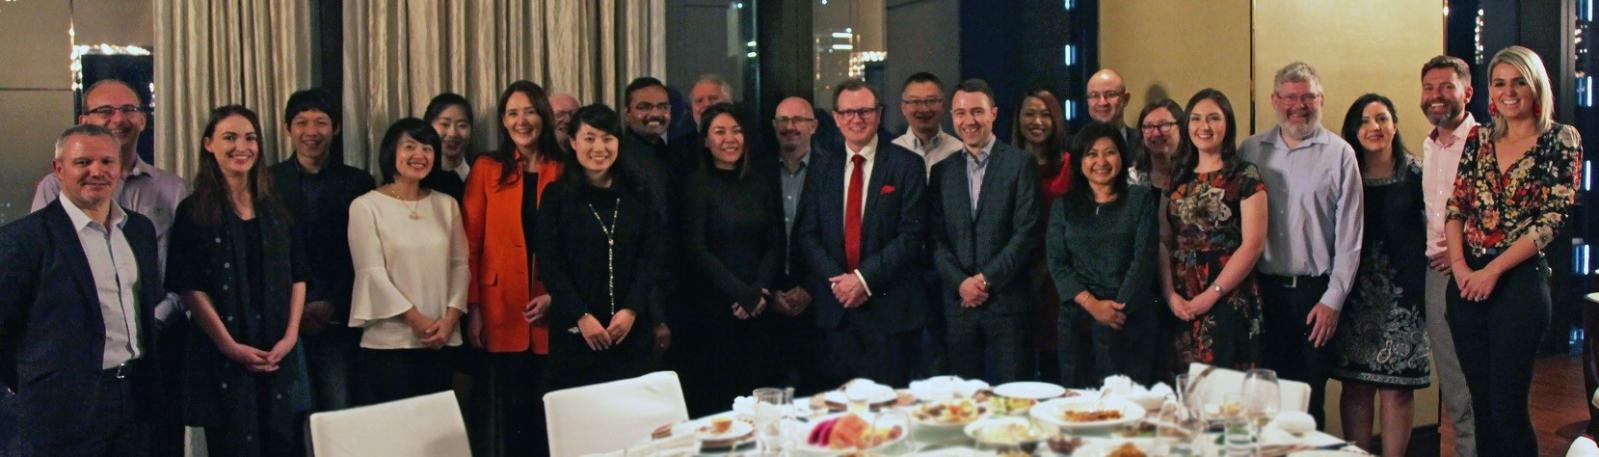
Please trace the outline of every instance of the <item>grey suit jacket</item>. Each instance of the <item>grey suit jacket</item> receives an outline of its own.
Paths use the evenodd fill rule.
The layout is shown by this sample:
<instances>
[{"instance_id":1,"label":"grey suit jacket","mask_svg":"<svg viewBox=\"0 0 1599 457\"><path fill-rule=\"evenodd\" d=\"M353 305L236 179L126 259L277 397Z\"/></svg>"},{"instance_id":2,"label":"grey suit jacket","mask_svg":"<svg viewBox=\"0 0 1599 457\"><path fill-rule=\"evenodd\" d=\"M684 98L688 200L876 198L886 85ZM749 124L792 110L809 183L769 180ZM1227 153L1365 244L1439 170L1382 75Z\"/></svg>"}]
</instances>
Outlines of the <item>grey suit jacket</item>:
<instances>
[{"instance_id":1,"label":"grey suit jacket","mask_svg":"<svg viewBox=\"0 0 1599 457\"><path fill-rule=\"evenodd\" d=\"M989 298L981 307L997 313L1020 314L1028 312L1034 304L1033 295L1027 276L1039 259L1041 207L1038 202L1039 178L1037 168L1028 154L997 140L991 150L978 198L977 211L973 214L968 188L967 164L972 157L965 151L949 157L934 166L930 179L930 236L934 265L941 279L939 293L948 308L960 309L959 285L968 277L982 272L989 285Z\"/></svg>"}]
</instances>

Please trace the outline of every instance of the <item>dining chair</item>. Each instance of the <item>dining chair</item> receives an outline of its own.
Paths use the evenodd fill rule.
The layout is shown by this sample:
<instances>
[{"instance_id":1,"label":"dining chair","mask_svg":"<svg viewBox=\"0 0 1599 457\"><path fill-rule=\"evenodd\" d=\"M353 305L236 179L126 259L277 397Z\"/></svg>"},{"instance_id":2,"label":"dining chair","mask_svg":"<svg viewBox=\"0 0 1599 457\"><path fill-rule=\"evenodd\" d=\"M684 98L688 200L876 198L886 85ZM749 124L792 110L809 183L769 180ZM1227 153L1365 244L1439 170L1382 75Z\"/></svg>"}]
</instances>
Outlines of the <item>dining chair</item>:
<instances>
[{"instance_id":1,"label":"dining chair","mask_svg":"<svg viewBox=\"0 0 1599 457\"><path fill-rule=\"evenodd\" d=\"M1572 443L1566 454L1566 457L1599 457L1599 447L1594 440L1585 436L1578 436Z\"/></svg>"},{"instance_id":2,"label":"dining chair","mask_svg":"<svg viewBox=\"0 0 1599 457\"><path fill-rule=\"evenodd\" d=\"M651 437L652 432L661 426L689 420L680 380L673 371L661 371L634 378L549 392L543 396L551 457L572 457L621 449Z\"/></svg>"},{"instance_id":3,"label":"dining chair","mask_svg":"<svg viewBox=\"0 0 1599 457\"><path fill-rule=\"evenodd\" d=\"M1195 394L1215 399L1226 393L1241 393L1245 373L1236 370L1221 368L1199 363L1191 363L1188 371L1190 382L1195 383L1193 390ZM1308 410L1311 390L1309 384L1299 381L1279 378L1278 382L1280 397L1279 410L1304 412Z\"/></svg>"},{"instance_id":4,"label":"dining chair","mask_svg":"<svg viewBox=\"0 0 1599 457\"><path fill-rule=\"evenodd\" d=\"M313 457L355 457L375 456L398 457L467 457L471 455L465 425L455 394L448 391L367 406L312 414L309 419Z\"/></svg>"}]
</instances>

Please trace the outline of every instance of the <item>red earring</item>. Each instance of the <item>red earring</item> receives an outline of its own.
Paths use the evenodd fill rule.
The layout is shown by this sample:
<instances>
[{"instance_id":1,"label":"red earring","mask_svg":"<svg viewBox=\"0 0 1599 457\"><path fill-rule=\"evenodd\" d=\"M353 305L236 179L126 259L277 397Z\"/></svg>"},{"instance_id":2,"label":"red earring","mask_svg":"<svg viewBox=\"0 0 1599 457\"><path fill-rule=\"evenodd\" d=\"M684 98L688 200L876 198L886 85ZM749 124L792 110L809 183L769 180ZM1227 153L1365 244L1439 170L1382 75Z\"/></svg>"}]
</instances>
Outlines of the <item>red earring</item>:
<instances>
[{"instance_id":1,"label":"red earring","mask_svg":"<svg viewBox=\"0 0 1599 457\"><path fill-rule=\"evenodd\" d=\"M1535 118L1541 118L1542 112L1541 104L1535 104L1534 106L1533 113Z\"/></svg>"},{"instance_id":2,"label":"red earring","mask_svg":"<svg viewBox=\"0 0 1599 457\"><path fill-rule=\"evenodd\" d=\"M1490 116L1498 116L1498 111L1495 103L1490 102L1488 109Z\"/></svg>"}]
</instances>

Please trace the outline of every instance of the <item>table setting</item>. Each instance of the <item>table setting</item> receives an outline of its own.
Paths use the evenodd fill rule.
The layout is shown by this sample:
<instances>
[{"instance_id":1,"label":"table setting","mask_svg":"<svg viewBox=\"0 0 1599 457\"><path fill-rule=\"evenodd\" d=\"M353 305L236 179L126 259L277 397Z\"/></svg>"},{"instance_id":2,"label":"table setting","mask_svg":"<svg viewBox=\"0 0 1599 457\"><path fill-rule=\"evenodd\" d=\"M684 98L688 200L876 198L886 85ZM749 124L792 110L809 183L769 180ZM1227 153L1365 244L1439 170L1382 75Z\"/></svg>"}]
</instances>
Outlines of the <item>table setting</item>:
<instances>
[{"instance_id":1,"label":"table setting","mask_svg":"<svg viewBox=\"0 0 1599 457\"><path fill-rule=\"evenodd\" d=\"M898 389L861 378L808 398L795 398L791 388L763 388L734 400L730 411L662 427L648 442L678 444L669 448L643 443L620 455L850 456L1020 456L1061 457L1214 456L1319 457L1370 455L1342 440L1317 430L1314 420L1301 410L1281 411L1275 374L1267 370L1251 370L1236 393L1196 392L1189 374L1178 375L1178 389L1164 383L1144 387L1121 375L1108 378L1097 388L1075 389L1044 382L1016 382L992 386L982 381L942 376L917 381ZM681 445L688 436L698 445L695 450Z\"/></svg>"}]
</instances>

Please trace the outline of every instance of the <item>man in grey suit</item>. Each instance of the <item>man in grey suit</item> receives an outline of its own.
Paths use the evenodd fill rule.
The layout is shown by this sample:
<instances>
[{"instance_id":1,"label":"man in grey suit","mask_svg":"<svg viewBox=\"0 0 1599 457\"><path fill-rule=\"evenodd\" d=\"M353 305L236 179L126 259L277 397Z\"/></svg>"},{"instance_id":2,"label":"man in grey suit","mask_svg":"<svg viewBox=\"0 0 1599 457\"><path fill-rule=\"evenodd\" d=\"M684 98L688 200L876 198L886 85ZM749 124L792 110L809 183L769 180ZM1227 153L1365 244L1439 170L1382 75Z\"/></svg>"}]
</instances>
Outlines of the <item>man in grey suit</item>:
<instances>
[{"instance_id":1,"label":"man in grey suit","mask_svg":"<svg viewBox=\"0 0 1599 457\"><path fill-rule=\"evenodd\" d=\"M951 113L955 129L963 144L962 151L935 164L930 180L930 232L934 264L943 284L938 293L944 302L947 319L947 357L952 370L961 377L986 379L992 382L1007 382L1026 377L1030 364L1028 346L1029 314L1035 303L1027 276L1038 257L1039 241L1038 171L1027 153L997 141L992 130L997 111L992 90L980 79L969 79L958 86L951 98Z\"/></svg>"}]
</instances>

